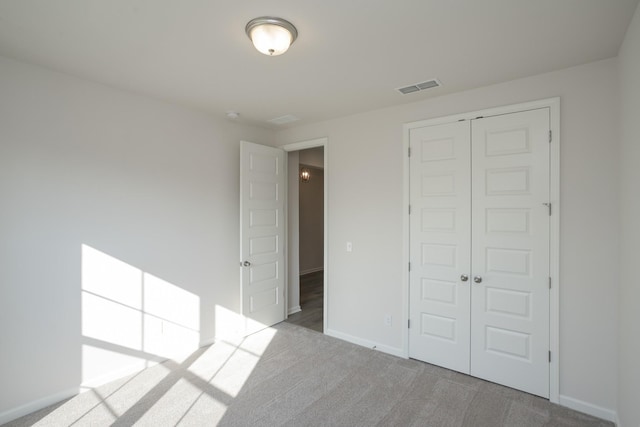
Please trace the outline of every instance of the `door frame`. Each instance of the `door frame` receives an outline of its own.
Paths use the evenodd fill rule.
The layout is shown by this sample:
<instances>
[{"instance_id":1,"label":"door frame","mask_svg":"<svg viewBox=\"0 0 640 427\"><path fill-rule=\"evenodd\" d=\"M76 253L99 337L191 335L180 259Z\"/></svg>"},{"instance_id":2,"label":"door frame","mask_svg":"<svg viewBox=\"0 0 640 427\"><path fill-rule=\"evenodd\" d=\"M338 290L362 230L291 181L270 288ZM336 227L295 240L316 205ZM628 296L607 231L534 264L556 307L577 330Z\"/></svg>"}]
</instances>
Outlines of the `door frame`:
<instances>
[{"instance_id":1,"label":"door frame","mask_svg":"<svg viewBox=\"0 0 640 427\"><path fill-rule=\"evenodd\" d=\"M410 251L409 205L410 201L409 138L411 129L465 120L475 119L481 116L494 116L542 108L550 108L550 126L552 138L550 148L550 202L552 206L552 214L550 218L550 267L551 283L549 307L549 344L550 350L549 381L549 400L553 403L559 403L559 378L560 342L559 337L560 237L560 97L551 98L516 104L491 108L464 113L405 123L403 127L403 199L403 245L402 266L403 276L402 280L403 304L402 310L404 325L409 323L409 295L410 277L409 273ZM409 358L409 328L403 333L402 342L403 354L404 358Z\"/></svg>"},{"instance_id":2,"label":"door frame","mask_svg":"<svg viewBox=\"0 0 640 427\"><path fill-rule=\"evenodd\" d=\"M286 153L290 152L319 147L323 147L324 153L323 157L324 177L324 206L323 219L324 225L323 246L324 244L323 263L323 334L328 330L328 231L329 227L328 212L328 137L324 137L315 139L303 141L280 146ZM288 208L289 204L288 195L288 178L285 185L285 205L288 209L285 209L285 310L285 317L288 317L288 306L289 272L288 268L289 252L288 244L289 234L289 227ZM288 161L285 161L286 169L285 176L288 176Z\"/></svg>"}]
</instances>

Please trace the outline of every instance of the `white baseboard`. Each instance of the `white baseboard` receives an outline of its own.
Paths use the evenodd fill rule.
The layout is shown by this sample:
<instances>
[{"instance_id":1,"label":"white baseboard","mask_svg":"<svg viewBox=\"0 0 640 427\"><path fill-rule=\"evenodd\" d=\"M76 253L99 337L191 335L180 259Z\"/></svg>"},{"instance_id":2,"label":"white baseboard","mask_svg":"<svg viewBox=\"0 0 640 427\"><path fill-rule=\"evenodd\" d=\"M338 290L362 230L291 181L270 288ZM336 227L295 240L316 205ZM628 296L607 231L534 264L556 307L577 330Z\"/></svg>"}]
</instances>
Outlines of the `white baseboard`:
<instances>
[{"instance_id":1,"label":"white baseboard","mask_svg":"<svg viewBox=\"0 0 640 427\"><path fill-rule=\"evenodd\" d=\"M325 268L321 267L316 267L318 268L313 268L302 271L299 272L299 275L304 275L313 273L321 271Z\"/></svg>"},{"instance_id":2,"label":"white baseboard","mask_svg":"<svg viewBox=\"0 0 640 427\"><path fill-rule=\"evenodd\" d=\"M333 330L328 329L325 332L326 335L346 341L354 344L373 349L405 359L402 348L397 348L385 345L364 339L353 336L348 334Z\"/></svg>"},{"instance_id":3,"label":"white baseboard","mask_svg":"<svg viewBox=\"0 0 640 427\"><path fill-rule=\"evenodd\" d=\"M559 395L559 404L566 407L609 421L617 423L617 412L613 410L608 409L564 395Z\"/></svg>"},{"instance_id":4,"label":"white baseboard","mask_svg":"<svg viewBox=\"0 0 640 427\"><path fill-rule=\"evenodd\" d=\"M73 388L50 395L17 407L4 412L0 413L0 425L4 424L21 417L74 396L79 393L79 388Z\"/></svg>"},{"instance_id":5,"label":"white baseboard","mask_svg":"<svg viewBox=\"0 0 640 427\"><path fill-rule=\"evenodd\" d=\"M288 315L290 315L301 311L301 309L300 305L293 307L288 309Z\"/></svg>"}]
</instances>

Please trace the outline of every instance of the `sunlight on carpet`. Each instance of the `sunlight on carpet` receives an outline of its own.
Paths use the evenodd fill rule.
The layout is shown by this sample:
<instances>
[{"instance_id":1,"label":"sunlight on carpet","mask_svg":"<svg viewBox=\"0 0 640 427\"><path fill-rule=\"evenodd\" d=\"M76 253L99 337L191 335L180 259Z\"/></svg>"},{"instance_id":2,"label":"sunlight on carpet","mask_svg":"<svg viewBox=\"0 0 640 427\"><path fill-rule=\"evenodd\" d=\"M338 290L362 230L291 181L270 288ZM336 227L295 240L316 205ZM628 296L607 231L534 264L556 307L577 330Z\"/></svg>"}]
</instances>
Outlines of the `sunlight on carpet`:
<instances>
[{"instance_id":1,"label":"sunlight on carpet","mask_svg":"<svg viewBox=\"0 0 640 427\"><path fill-rule=\"evenodd\" d=\"M277 332L274 328L266 329L236 342L222 341L198 350L181 363L170 360L99 387L91 388L67 401L33 424L35 426L68 425L125 425L134 423L141 425L174 425L182 422L199 423L199 417L209 425L217 423L224 415L231 402L239 393Z\"/></svg>"}]
</instances>

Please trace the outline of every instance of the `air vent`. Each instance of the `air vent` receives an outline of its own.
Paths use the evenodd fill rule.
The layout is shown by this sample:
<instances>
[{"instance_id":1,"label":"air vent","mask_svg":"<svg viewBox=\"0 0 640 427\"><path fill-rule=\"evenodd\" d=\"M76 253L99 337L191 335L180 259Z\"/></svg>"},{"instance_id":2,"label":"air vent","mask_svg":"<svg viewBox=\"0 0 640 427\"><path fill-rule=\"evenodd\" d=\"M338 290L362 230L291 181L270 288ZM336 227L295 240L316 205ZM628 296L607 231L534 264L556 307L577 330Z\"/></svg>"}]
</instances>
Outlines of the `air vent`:
<instances>
[{"instance_id":1,"label":"air vent","mask_svg":"<svg viewBox=\"0 0 640 427\"><path fill-rule=\"evenodd\" d=\"M440 82L436 79L432 79L421 83L419 83L396 89L403 94L407 94L424 90L441 86Z\"/></svg>"},{"instance_id":2,"label":"air vent","mask_svg":"<svg viewBox=\"0 0 640 427\"><path fill-rule=\"evenodd\" d=\"M413 86L409 86L398 89L401 93L406 94L414 92L420 91L420 89L418 86L414 85Z\"/></svg>"},{"instance_id":3,"label":"air vent","mask_svg":"<svg viewBox=\"0 0 640 427\"><path fill-rule=\"evenodd\" d=\"M286 115L271 119L266 121L273 124L280 125L290 123L299 120L299 118L295 116L291 115Z\"/></svg>"}]
</instances>

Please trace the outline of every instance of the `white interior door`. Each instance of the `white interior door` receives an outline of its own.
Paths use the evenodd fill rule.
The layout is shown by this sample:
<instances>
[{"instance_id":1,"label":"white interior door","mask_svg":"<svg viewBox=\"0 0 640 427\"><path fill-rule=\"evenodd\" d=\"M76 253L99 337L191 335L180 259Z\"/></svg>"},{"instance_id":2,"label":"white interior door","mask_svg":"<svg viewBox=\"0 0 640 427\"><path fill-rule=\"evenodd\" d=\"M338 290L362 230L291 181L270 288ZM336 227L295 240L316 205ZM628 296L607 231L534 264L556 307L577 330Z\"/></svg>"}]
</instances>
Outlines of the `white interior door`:
<instances>
[{"instance_id":1,"label":"white interior door","mask_svg":"<svg viewBox=\"0 0 640 427\"><path fill-rule=\"evenodd\" d=\"M285 226L284 222L285 190L284 151L274 148L242 141L240 151L240 208L241 218L240 235L241 293L242 313L245 324L246 335L285 320L285 263L284 254Z\"/></svg>"},{"instance_id":2,"label":"white interior door","mask_svg":"<svg viewBox=\"0 0 640 427\"><path fill-rule=\"evenodd\" d=\"M470 219L471 211L469 185L471 173L470 154L470 132L469 121L452 123L410 130L410 202L411 206L410 227L411 238L410 305L409 356L414 358L469 374L470 294Z\"/></svg>"},{"instance_id":3,"label":"white interior door","mask_svg":"<svg viewBox=\"0 0 640 427\"><path fill-rule=\"evenodd\" d=\"M473 162L472 185L472 272L474 279L472 285L471 374L492 381L545 397L549 397L549 228L550 224L549 199L549 108L534 110L485 118L472 121L472 154Z\"/></svg>"}]
</instances>

